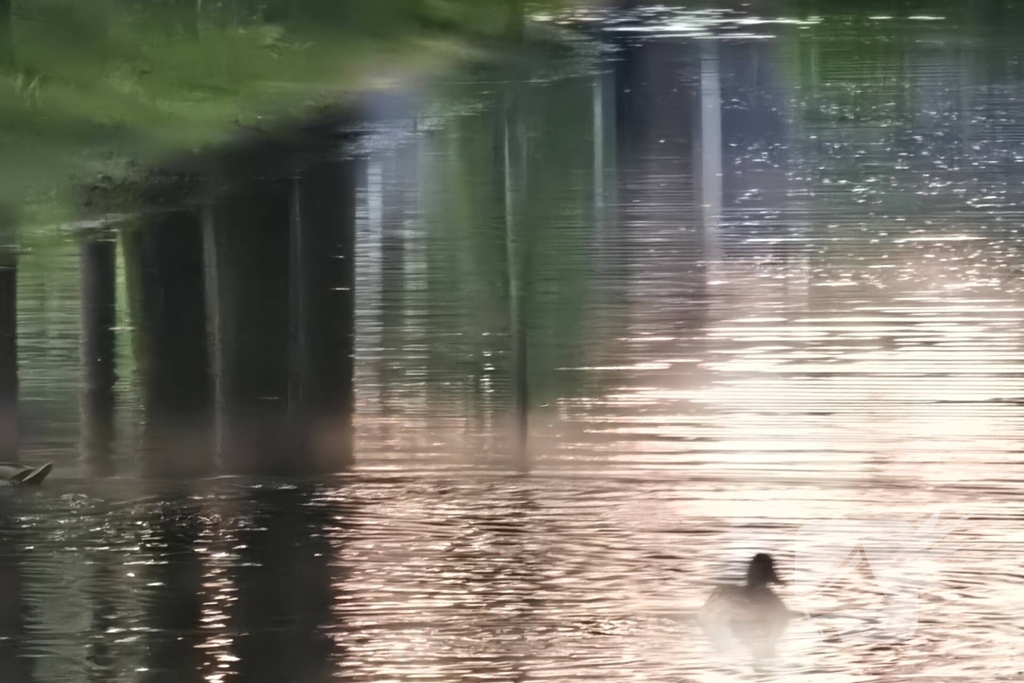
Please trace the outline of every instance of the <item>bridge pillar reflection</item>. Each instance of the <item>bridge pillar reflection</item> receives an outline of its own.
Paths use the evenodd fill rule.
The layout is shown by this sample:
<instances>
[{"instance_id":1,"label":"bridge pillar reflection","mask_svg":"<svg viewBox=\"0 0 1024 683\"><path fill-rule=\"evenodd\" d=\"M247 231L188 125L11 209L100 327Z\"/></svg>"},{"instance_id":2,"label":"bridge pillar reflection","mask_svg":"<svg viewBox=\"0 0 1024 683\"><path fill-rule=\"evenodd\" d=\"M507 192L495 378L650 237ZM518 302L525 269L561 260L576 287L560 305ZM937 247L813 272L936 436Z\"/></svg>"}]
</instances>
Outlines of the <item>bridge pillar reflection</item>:
<instances>
[{"instance_id":1,"label":"bridge pillar reflection","mask_svg":"<svg viewBox=\"0 0 1024 683\"><path fill-rule=\"evenodd\" d=\"M208 473L212 465L209 431L210 388L209 383L203 273L202 242L199 219L190 210L153 213L122 233L129 295L134 331L133 338L136 363L141 380L144 420L142 443L144 469L150 476L194 476Z\"/></svg>"},{"instance_id":2,"label":"bridge pillar reflection","mask_svg":"<svg viewBox=\"0 0 1024 683\"><path fill-rule=\"evenodd\" d=\"M304 438L309 467L318 471L331 471L350 465L352 457L352 417L354 409L354 373L356 162L348 160L315 163L293 182L290 258L290 323L288 400L292 427Z\"/></svg>"},{"instance_id":3,"label":"bridge pillar reflection","mask_svg":"<svg viewBox=\"0 0 1024 683\"><path fill-rule=\"evenodd\" d=\"M221 467L232 472L270 473L282 468L274 459L287 445L284 433L287 393L287 347L289 184L281 180L262 180L217 198L203 210L203 229L210 342L216 428L216 446Z\"/></svg>"},{"instance_id":4,"label":"bridge pillar reflection","mask_svg":"<svg viewBox=\"0 0 1024 683\"><path fill-rule=\"evenodd\" d=\"M236 188L225 197L214 200L204 209L204 244L217 443L221 463L226 471L268 474L292 474L337 471L351 464L352 450L356 161L331 159L306 166L292 179L259 180Z\"/></svg>"},{"instance_id":5,"label":"bridge pillar reflection","mask_svg":"<svg viewBox=\"0 0 1024 683\"><path fill-rule=\"evenodd\" d=\"M237 599L232 606L229 626L239 634L234 644L238 680L271 683L288 680L316 682L329 681L336 674L346 653L329 634L346 629L343 619L331 606L338 604L336 594L339 577L332 566L332 558L338 557L339 547L330 540L331 532L344 530L349 524L344 514L310 504L310 491L300 490L257 490L250 499L252 516L239 536L240 559L232 573Z\"/></svg>"},{"instance_id":6,"label":"bridge pillar reflection","mask_svg":"<svg viewBox=\"0 0 1024 683\"><path fill-rule=\"evenodd\" d=\"M81 303L81 362L82 366L81 425L82 458L99 474L110 474L114 433L115 381L116 268L117 244L111 235L90 236L81 241L80 251Z\"/></svg>"},{"instance_id":7,"label":"bridge pillar reflection","mask_svg":"<svg viewBox=\"0 0 1024 683\"><path fill-rule=\"evenodd\" d=\"M16 460L18 448L18 428L17 411L18 389L17 328L17 247L14 239L15 217L0 205L0 459Z\"/></svg>"},{"instance_id":8,"label":"bridge pillar reflection","mask_svg":"<svg viewBox=\"0 0 1024 683\"><path fill-rule=\"evenodd\" d=\"M9 506L10 500L0 500L0 681L33 681L33 661L25 653L27 613L24 572L22 565L24 553L17 527L18 512ZM15 460L17 455L18 441L17 418L18 377L17 350L17 252L14 238L15 216L0 206L0 458Z\"/></svg>"}]
</instances>

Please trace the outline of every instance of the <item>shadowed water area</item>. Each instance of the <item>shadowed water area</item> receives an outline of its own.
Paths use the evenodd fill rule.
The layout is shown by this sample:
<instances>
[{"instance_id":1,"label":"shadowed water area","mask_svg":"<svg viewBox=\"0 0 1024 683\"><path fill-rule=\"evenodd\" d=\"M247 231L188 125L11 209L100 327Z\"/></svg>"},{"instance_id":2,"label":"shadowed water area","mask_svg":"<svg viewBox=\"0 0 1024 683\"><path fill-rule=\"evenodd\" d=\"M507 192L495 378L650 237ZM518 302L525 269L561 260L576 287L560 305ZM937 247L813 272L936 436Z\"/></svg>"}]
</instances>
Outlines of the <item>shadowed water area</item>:
<instances>
[{"instance_id":1,"label":"shadowed water area","mask_svg":"<svg viewBox=\"0 0 1024 683\"><path fill-rule=\"evenodd\" d=\"M56 465L42 489L0 489L0 681L405 681L1018 680L1021 640L1021 440L1024 435L1024 49L1022 8L1003 2L863 6L793 2L715 11L631 8L539 17L588 36L573 48L464 69L411 91L368 99L359 116L280 141L259 141L189 168L201 189L182 191L180 174L141 193L142 209L104 228L82 225L30 240L0 273L0 326L17 330L19 460ZM793 623L770 666L756 675L745 653L716 653L692 620L715 582L742 578L742 563L756 551L772 551L789 585L778 591L792 610L885 610L892 601L878 566L853 572L802 600L795 546L801 526L844 517L920 525L940 511L943 524L972 515L950 538L935 534L932 562L907 564L901 578L915 583L917 630L898 643L839 636L819 621Z\"/></svg>"}]
</instances>

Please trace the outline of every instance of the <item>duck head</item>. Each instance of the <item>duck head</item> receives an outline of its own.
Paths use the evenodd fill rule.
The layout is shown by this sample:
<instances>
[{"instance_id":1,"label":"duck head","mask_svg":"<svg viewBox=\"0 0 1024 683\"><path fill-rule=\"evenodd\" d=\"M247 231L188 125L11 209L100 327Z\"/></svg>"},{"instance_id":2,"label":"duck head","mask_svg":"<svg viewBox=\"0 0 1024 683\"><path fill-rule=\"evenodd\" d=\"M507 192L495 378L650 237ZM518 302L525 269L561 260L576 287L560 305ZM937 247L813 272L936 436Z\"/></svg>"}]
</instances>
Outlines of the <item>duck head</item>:
<instances>
[{"instance_id":1,"label":"duck head","mask_svg":"<svg viewBox=\"0 0 1024 683\"><path fill-rule=\"evenodd\" d=\"M778 577L775 570L773 557L766 553L757 553L750 562L747 573L747 585L754 587L764 587L770 584L782 584L786 583Z\"/></svg>"}]
</instances>

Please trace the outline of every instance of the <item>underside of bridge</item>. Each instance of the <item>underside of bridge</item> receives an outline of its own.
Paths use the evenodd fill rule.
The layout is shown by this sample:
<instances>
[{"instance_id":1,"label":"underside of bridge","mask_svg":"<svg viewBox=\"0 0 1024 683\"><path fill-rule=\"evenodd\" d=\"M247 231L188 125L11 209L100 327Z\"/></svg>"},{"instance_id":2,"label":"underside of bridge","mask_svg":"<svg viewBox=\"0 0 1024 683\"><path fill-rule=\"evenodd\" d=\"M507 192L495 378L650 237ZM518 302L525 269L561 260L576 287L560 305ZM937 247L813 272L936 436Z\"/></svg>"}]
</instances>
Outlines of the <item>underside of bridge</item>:
<instances>
[{"instance_id":1,"label":"underside of bridge","mask_svg":"<svg viewBox=\"0 0 1024 683\"><path fill-rule=\"evenodd\" d=\"M195 200L182 207L145 209L115 233L91 235L82 242L83 454L102 472L113 443L114 335L116 240L121 239L135 358L143 407L142 463L150 476L199 476L213 472L243 474L301 474L344 470L352 461L355 230L357 159L266 155L258 166L222 185L215 176L205 178Z\"/></svg>"}]
</instances>

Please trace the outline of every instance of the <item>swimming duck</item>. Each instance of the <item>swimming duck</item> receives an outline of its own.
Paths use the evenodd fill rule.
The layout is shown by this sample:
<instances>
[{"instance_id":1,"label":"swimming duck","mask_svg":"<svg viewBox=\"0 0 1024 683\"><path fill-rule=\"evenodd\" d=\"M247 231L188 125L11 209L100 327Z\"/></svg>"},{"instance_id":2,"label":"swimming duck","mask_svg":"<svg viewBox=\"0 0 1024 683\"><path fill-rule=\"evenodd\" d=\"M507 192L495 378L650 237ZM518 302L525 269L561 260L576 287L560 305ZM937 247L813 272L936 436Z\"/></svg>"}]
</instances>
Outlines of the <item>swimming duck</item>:
<instances>
[{"instance_id":1,"label":"swimming duck","mask_svg":"<svg viewBox=\"0 0 1024 683\"><path fill-rule=\"evenodd\" d=\"M745 586L717 586L698 614L698 621L711 640L720 646L727 642L738 642L744 645L758 658L773 656L775 642L785 629L792 614L771 588L770 584L785 584L776 573L773 557L766 553L758 553L751 560L748 566Z\"/></svg>"},{"instance_id":2,"label":"swimming duck","mask_svg":"<svg viewBox=\"0 0 1024 683\"><path fill-rule=\"evenodd\" d=\"M0 462L0 482L15 486L22 485L39 485L48 475L53 467L53 463L47 463L39 467L34 468L30 466L19 463L5 462Z\"/></svg>"}]
</instances>

